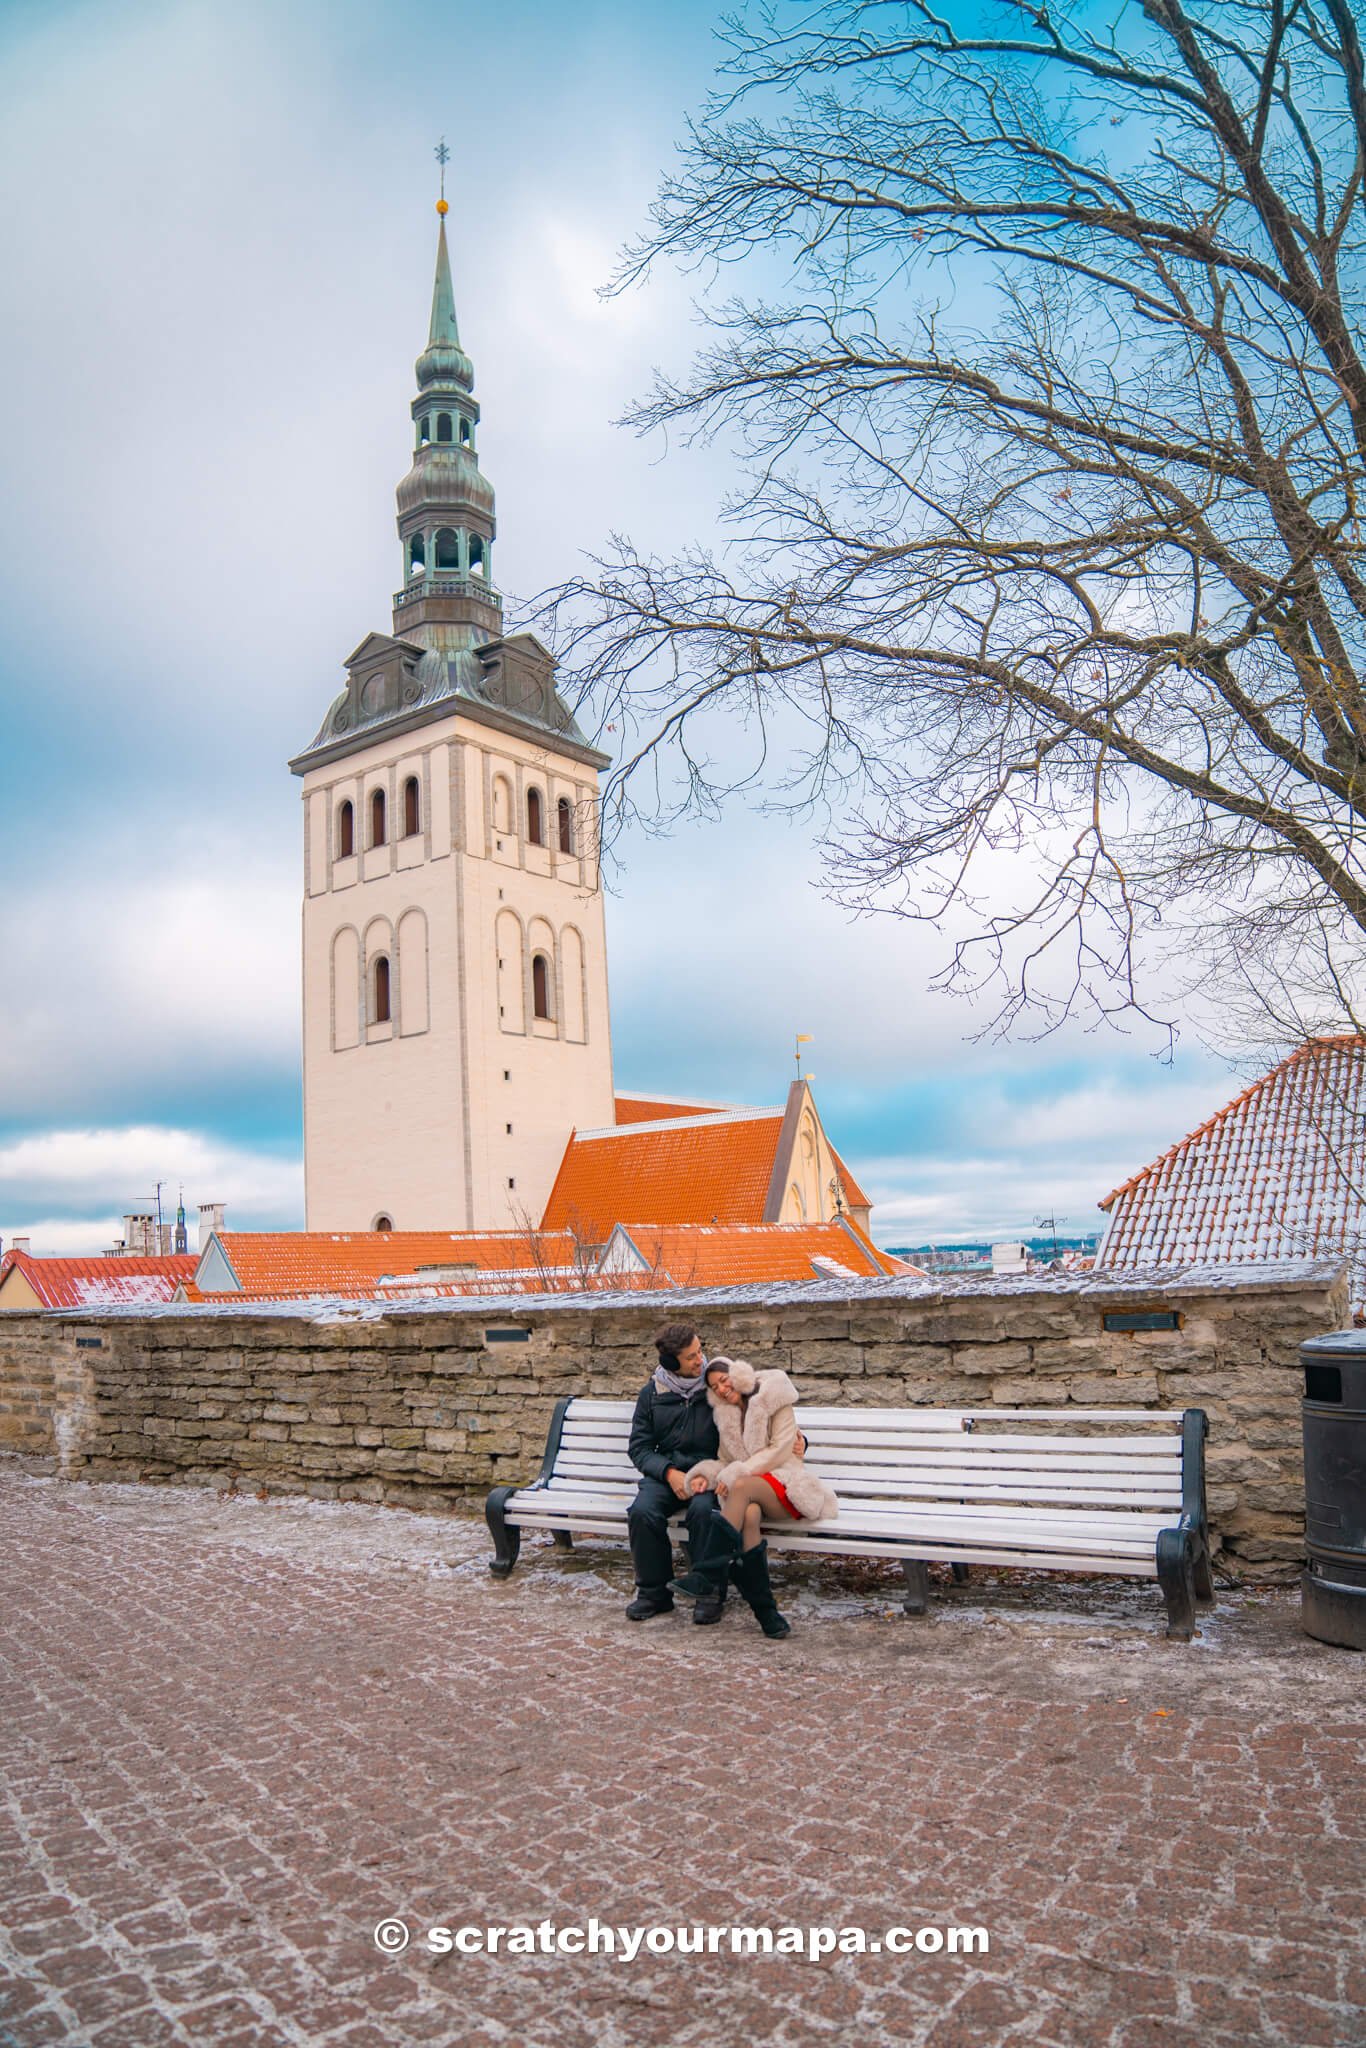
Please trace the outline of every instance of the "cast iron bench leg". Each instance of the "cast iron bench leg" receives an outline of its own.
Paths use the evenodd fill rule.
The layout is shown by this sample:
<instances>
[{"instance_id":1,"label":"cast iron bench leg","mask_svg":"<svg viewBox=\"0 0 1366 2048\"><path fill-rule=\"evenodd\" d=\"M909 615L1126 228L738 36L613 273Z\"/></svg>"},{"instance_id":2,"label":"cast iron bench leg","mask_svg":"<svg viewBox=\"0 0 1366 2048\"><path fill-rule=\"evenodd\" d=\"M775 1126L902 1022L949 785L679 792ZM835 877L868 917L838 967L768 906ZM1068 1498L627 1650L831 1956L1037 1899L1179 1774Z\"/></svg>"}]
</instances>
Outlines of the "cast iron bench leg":
<instances>
[{"instance_id":1,"label":"cast iron bench leg","mask_svg":"<svg viewBox=\"0 0 1366 2048\"><path fill-rule=\"evenodd\" d=\"M1165 1530L1158 1534L1156 1549L1157 1576L1166 1602L1168 1619L1167 1634L1170 1639L1190 1640L1194 1633L1196 1585L1195 1561L1196 1543L1189 1531Z\"/></svg>"},{"instance_id":2,"label":"cast iron bench leg","mask_svg":"<svg viewBox=\"0 0 1366 2048\"><path fill-rule=\"evenodd\" d=\"M559 1548L572 1550L573 1546L572 1532L565 1530L554 1530L552 1534L553 1543Z\"/></svg>"},{"instance_id":3,"label":"cast iron bench leg","mask_svg":"<svg viewBox=\"0 0 1366 2048\"><path fill-rule=\"evenodd\" d=\"M515 1565L520 1549L521 1533L519 1526L506 1524L504 1510L506 1501L519 1489L512 1486L493 1488L486 1499L485 1518L494 1541L495 1557L490 1562L490 1571L494 1576L507 1577Z\"/></svg>"},{"instance_id":4,"label":"cast iron bench leg","mask_svg":"<svg viewBox=\"0 0 1366 2048\"><path fill-rule=\"evenodd\" d=\"M1204 1605L1213 1605L1215 1600L1215 1590L1212 1572L1212 1564L1207 1542L1201 1540L1198 1545L1194 1568L1194 1589L1196 1601Z\"/></svg>"},{"instance_id":5,"label":"cast iron bench leg","mask_svg":"<svg viewBox=\"0 0 1366 2048\"><path fill-rule=\"evenodd\" d=\"M950 1566L954 1584L964 1584L968 1582L970 1574L968 1565L956 1561Z\"/></svg>"},{"instance_id":6,"label":"cast iron bench leg","mask_svg":"<svg viewBox=\"0 0 1366 2048\"><path fill-rule=\"evenodd\" d=\"M929 1596L928 1567L924 1561L903 1560L902 1567L906 1585L906 1596L903 1602L904 1612L914 1615L923 1615L928 1612Z\"/></svg>"}]
</instances>

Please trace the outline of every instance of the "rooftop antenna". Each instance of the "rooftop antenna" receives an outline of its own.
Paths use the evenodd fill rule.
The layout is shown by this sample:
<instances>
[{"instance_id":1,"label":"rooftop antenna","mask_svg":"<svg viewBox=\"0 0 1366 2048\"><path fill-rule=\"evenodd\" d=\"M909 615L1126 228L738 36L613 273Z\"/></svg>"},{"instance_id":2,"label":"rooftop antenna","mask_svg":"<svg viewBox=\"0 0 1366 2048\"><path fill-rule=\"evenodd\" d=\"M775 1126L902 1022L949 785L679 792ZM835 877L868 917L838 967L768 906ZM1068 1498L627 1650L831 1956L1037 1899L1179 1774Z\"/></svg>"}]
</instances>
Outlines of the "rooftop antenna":
<instances>
[{"instance_id":1,"label":"rooftop antenna","mask_svg":"<svg viewBox=\"0 0 1366 2048\"><path fill-rule=\"evenodd\" d=\"M1034 1220L1035 1226L1050 1231L1052 1235L1052 1256L1055 1263L1060 1257L1057 1233L1058 1218L1052 1214L1035 1216ZM1068 1220L1065 1216L1061 1220Z\"/></svg>"}]
</instances>

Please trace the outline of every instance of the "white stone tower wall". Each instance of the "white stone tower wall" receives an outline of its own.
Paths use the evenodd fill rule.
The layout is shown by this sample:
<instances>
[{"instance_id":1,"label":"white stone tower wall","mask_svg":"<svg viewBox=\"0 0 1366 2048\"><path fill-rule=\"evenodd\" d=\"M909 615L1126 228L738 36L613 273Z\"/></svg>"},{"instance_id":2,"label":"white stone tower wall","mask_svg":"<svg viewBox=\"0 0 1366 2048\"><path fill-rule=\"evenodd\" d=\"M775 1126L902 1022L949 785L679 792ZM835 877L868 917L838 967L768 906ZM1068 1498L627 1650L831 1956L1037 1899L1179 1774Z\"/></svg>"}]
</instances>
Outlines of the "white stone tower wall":
<instances>
[{"instance_id":1,"label":"white stone tower wall","mask_svg":"<svg viewBox=\"0 0 1366 2048\"><path fill-rule=\"evenodd\" d=\"M304 1076L308 1224L313 1229L369 1229L382 1213L399 1229L504 1228L539 1219L571 1128L600 1127L613 1121L605 930L595 848L595 769L531 739L458 716L371 745L305 775ZM369 1018L370 966L379 950L391 961L391 1020L385 1025ZM553 961L550 1021L534 1019L529 962L534 943ZM389 832L386 846L367 847L370 796L384 788ZM533 782L542 792L545 845L528 842L525 792ZM403 784L410 774L420 782L419 834L403 837ZM344 798L354 805L356 852L338 856L336 820ZM557 805L563 796L574 809L574 853L558 850Z\"/></svg>"}]
</instances>

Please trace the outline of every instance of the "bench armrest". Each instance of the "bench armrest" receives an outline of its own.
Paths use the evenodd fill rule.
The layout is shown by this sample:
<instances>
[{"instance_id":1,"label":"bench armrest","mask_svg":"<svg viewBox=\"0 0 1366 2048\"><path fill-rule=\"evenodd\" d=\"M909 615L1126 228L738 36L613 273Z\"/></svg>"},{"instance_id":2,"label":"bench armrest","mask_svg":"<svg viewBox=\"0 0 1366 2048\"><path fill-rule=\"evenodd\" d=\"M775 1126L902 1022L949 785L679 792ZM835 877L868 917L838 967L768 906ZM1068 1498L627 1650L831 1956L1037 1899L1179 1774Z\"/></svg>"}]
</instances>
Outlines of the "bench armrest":
<instances>
[{"instance_id":1,"label":"bench armrest","mask_svg":"<svg viewBox=\"0 0 1366 2048\"><path fill-rule=\"evenodd\" d=\"M495 1557L490 1564L490 1570L496 1577L505 1577L513 1570L520 1547L521 1533L517 1526L506 1521L505 1509L508 1499L517 1492L544 1489L551 1480L559 1451L566 1417L574 1397L562 1397L555 1402L539 1475L525 1487L503 1484L492 1489L486 1498L485 1518L495 1544Z\"/></svg>"}]
</instances>

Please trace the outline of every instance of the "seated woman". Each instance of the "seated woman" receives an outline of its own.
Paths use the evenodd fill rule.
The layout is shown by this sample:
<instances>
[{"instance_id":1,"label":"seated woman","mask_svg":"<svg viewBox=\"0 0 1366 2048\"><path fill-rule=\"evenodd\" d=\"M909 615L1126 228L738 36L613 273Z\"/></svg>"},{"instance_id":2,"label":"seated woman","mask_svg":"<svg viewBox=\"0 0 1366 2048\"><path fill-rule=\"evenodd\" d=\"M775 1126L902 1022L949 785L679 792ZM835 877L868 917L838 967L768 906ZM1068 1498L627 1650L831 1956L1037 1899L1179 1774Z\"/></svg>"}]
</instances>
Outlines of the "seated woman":
<instances>
[{"instance_id":1,"label":"seated woman","mask_svg":"<svg viewBox=\"0 0 1366 2048\"><path fill-rule=\"evenodd\" d=\"M721 1506L702 1530L701 1557L694 1550L693 1571L677 1583L680 1590L697 1594L710 1589L718 1573L728 1570L768 1636L778 1639L791 1631L777 1607L769 1580L766 1542L761 1535L761 1517L785 1515L799 1521L825 1519L838 1514L838 1502L830 1487L803 1464L804 1448L795 1422L796 1388L786 1373L778 1369L757 1372L748 1362L721 1357L706 1366L707 1398L714 1412L722 1457L692 1466L688 1478L691 1492L715 1491Z\"/></svg>"}]
</instances>

